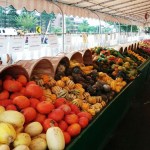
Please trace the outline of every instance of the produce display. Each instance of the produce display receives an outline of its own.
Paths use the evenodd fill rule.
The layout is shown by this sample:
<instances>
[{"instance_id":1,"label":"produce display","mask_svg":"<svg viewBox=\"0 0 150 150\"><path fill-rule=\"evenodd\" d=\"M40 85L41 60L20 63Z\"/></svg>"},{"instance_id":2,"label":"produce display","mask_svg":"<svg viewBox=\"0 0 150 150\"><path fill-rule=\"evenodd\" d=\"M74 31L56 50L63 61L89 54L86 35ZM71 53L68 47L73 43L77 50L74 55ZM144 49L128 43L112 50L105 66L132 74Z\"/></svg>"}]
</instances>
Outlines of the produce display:
<instances>
[{"instance_id":1,"label":"produce display","mask_svg":"<svg viewBox=\"0 0 150 150\"><path fill-rule=\"evenodd\" d=\"M96 47L91 49L93 60L93 64L89 65L85 65L75 60L71 60L68 64L64 61L59 61L54 78L48 74L44 73L35 74L30 77L30 81L28 81L26 75L20 74L13 76L9 74L4 75L0 80L0 149L15 150L56 150L62 150L77 136L84 130L99 112L103 110L107 105L128 83L136 78L138 74L138 67L145 62L148 57L145 53L138 51L127 50L121 53L112 49L100 47Z\"/></svg>"},{"instance_id":2,"label":"produce display","mask_svg":"<svg viewBox=\"0 0 150 150\"><path fill-rule=\"evenodd\" d=\"M147 54L150 55L150 39L146 39L148 40L144 40L139 43L139 49L143 49L141 50L143 51Z\"/></svg>"},{"instance_id":3,"label":"produce display","mask_svg":"<svg viewBox=\"0 0 150 150\"><path fill-rule=\"evenodd\" d=\"M134 79L135 79L138 74L137 67L145 61L146 60L142 57L134 53L136 55L134 56L132 55L133 54L132 52L133 51L129 50L128 51L121 54L121 53L113 49L109 49L100 47L96 47L92 49L91 48L93 55L93 64L94 68L98 70L99 72L103 72L108 74L108 75L114 79L118 78L119 77L123 78L123 80L127 82L127 83ZM135 56L139 56L138 57L138 58L134 58ZM130 54L129 55L130 51L132 54ZM139 58L139 60L137 59Z\"/></svg>"}]
</instances>

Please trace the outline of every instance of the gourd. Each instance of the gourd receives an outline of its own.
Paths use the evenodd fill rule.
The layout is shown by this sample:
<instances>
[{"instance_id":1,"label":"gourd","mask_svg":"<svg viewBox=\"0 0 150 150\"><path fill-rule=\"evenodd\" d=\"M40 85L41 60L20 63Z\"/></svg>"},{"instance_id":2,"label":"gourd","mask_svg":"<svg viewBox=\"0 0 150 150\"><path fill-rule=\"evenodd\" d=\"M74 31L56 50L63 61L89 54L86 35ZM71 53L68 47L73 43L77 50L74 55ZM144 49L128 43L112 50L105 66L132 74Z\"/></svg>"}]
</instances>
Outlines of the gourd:
<instances>
[{"instance_id":1,"label":"gourd","mask_svg":"<svg viewBox=\"0 0 150 150\"><path fill-rule=\"evenodd\" d=\"M29 134L25 133L18 133L16 138L13 143L13 146L16 147L19 145L24 145L29 146L31 142L31 138Z\"/></svg>"},{"instance_id":2,"label":"gourd","mask_svg":"<svg viewBox=\"0 0 150 150\"><path fill-rule=\"evenodd\" d=\"M24 145L19 145L12 150L30 150L28 146Z\"/></svg>"},{"instance_id":3,"label":"gourd","mask_svg":"<svg viewBox=\"0 0 150 150\"><path fill-rule=\"evenodd\" d=\"M0 114L0 122L4 122L12 124L14 127L19 127L23 126L23 125L25 121L25 119L22 113L18 112L19 111L7 110L9 111L5 111L1 113Z\"/></svg>"},{"instance_id":4,"label":"gourd","mask_svg":"<svg viewBox=\"0 0 150 150\"><path fill-rule=\"evenodd\" d=\"M7 144L4 144L0 145L0 150L10 150L9 146Z\"/></svg>"},{"instance_id":5,"label":"gourd","mask_svg":"<svg viewBox=\"0 0 150 150\"><path fill-rule=\"evenodd\" d=\"M8 144L8 145L14 141L16 137L16 133L14 128L11 124L7 123L0 123L0 143L7 144Z\"/></svg>"},{"instance_id":6,"label":"gourd","mask_svg":"<svg viewBox=\"0 0 150 150\"><path fill-rule=\"evenodd\" d=\"M65 142L63 133L59 127L52 127L48 129L46 133L46 137L48 148L51 150L63 150L65 147Z\"/></svg>"},{"instance_id":7,"label":"gourd","mask_svg":"<svg viewBox=\"0 0 150 150\"><path fill-rule=\"evenodd\" d=\"M30 123L26 126L24 131L30 135L31 137L39 135L43 130L43 129L42 125L38 122L32 122Z\"/></svg>"},{"instance_id":8,"label":"gourd","mask_svg":"<svg viewBox=\"0 0 150 150\"><path fill-rule=\"evenodd\" d=\"M63 88L65 85L65 84L62 80L58 80L57 82L56 80L56 86L59 86Z\"/></svg>"}]
</instances>

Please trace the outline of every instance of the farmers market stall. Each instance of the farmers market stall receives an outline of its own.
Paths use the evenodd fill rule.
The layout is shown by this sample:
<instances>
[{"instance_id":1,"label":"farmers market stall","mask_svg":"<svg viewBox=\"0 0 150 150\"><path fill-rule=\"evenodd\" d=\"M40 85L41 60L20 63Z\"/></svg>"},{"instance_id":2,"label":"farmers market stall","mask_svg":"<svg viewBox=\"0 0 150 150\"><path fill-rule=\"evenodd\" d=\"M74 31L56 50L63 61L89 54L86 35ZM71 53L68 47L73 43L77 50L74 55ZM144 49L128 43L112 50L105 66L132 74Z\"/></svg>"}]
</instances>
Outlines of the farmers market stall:
<instances>
[{"instance_id":1,"label":"farmers market stall","mask_svg":"<svg viewBox=\"0 0 150 150\"><path fill-rule=\"evenodd\" d=\"M133 42L122 44L112 47L108 47L98 46L74 52L69 52L65 53L63 45L63 52L56 56L49 56L45 55L37 59L25 60L20 60L11 65L0 65L0 148L4 149L13 150L25 149L28 150L45 150L49 149L56 150L63 150L61 149L72 150L84 149L91 150L102 149L108 141L117 126L128 110L131 104L136 92L140 91L142 83L150 76L150 40L142 40L144 41ZM63 1L59 0L58 2L37 0L28 1L10 0L5 1L1 1L0 5L4 7L12 5L16 8L26 7L30 11L36 9L40 12L44 11L49 12L53 11L57 13L61 12L64 18L64 13L70 15L78 15L82 17L98 18L102 17L102 20L112 21L121 23L130 24L143 25L144 20L138 15L140 21L134 20L134 16L131 17L132 22L125 18L111 16L108 12L112 12L117 15L123 11L116 11L116 6L122 5L119 9L126 9L127 2L120 3L116 0L114 2L106 1L99 3L95 1L77 1L73 3L69 0ZM141 3L137 0L128 3L132 4L129 7L140 4L145 6L147 2ZM64 45L64 21L62 22L63 32L63 43ZM130 13L127 8L127 13L130 17ZM41 45L31 42L39 47ZM103 9L103 12L98 11Z\"/></svg>"}]
</instances>

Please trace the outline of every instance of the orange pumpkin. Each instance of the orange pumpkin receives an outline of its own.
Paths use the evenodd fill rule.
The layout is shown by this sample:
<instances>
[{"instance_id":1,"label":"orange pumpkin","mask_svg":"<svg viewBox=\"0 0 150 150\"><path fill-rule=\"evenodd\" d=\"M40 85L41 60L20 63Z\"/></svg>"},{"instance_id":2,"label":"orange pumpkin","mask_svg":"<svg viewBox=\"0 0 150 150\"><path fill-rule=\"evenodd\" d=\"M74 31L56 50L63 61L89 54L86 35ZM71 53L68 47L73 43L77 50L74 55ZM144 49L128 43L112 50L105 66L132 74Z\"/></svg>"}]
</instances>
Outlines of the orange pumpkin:
<instances>
[{"instance_id":1,"label":"orange pumpkin","mask_svg":"<svg viewBox=\"0 0 150 150\"><path fill-rule=\"evenodd\" d=\"M39 86L35 84L31 84L27 86L26 85L26 89L25 92L28 97L30 97L37 98L37 99L42 97L43 95L43 89Z\"/></svg>"},{"instance_id":2,"label":"orange pumpkin","mask_svg":"<svg viewBox=\"0 0 150 150\"><path fill-rule=\"evenodd\" d=\"M0 92L0 100L7 99L9 98L9 92L6 90L2 90L4 91Z\"/></svg>"},{"instance_id":3,"label":"orange pumpkin","mask_svg":"<svg viewBox=\"0 0 150 150\"><path fill-rule=\"evenodd\" d=\"M19 75L16 80L22 84L24 87L27 83L27 78L23 75Z\"/></svg>"},{"instance_id":4,"label":"orange pumpkin","mask_svg":"<svg viewBox=\"0 0 150 150\"><path fill-rule=\"evenodd\" d=\"M63 81L59 80L57 81L56 82L56 86L59 86L63 88L65 85L65 83Z\"/></svg>"},{"instance_id":5,"label":"orange pumpkin","mask_svg":"<svg viewBox=\"0 0 150 150\"><path fill-rule=\"evenodd\" d=\"M3 88L8 91L11 92L17 92L21 90L22 86L23 85L19 82L14 80L5 80L3 83Z\"/></svg>"}]
</instances>

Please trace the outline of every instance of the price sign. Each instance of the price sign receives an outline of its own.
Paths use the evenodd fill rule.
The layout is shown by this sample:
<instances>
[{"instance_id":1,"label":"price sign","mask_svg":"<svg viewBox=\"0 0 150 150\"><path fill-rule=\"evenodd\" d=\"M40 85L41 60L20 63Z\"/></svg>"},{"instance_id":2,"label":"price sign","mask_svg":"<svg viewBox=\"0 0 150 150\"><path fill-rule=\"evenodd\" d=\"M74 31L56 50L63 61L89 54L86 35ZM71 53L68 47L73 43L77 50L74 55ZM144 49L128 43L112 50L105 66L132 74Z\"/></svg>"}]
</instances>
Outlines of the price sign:
<instances>
[{"instance_id":1,"label":"price sign","mask_svg":"<svg viewBox=\"0 0 150 150\"><path fill-rule=\"evenodd\" d=\"M53 48L58 48L58 39L57 35L48 35L48 39L50 47Z\"/></svg>"},{"instance_id":2,"label":"price sign","mask_svg":"<svg viewBox=\"0 0 150 150\"><path fill-rule=\"evenodd\" d=\"M65 44L67 45L71 45L71 35L67 34L66 36L65 34Z\"/></svg>"},{"instance_id":3,"label":"price sign","mask_svg":"<svg viewBox=\"0 0 150 150\"><path fill-rule=\"evenodd\" d=\"M7 48L8 42L8 38L4 36L0 36L0 53L4 53L3 54L7 53Z\"/></svg>"},{"instance_id":4,"label":"price sign","mask_svg":"<svg viewBox=\"0 0 150 150\"><path fill-rule=\"evenodd\" d=\"M25 42L24 41L24 37L22 36L17 36L13 37L14 36L10 37L10 42L9 51L12 52L10 51L16 52L23 51L24 50L24 46Z\"/></svg>"},{"instance_id":5,"label":"price sign","mask_svg":"<svg viewBox=\"0 0 150 150\"><path fill-rule=\"evenodd\" d=\"M40 50L41 48L41 36L37 35L33 36L28 36L28 40L29 50Z\"/></svg>"}]
</instances>

